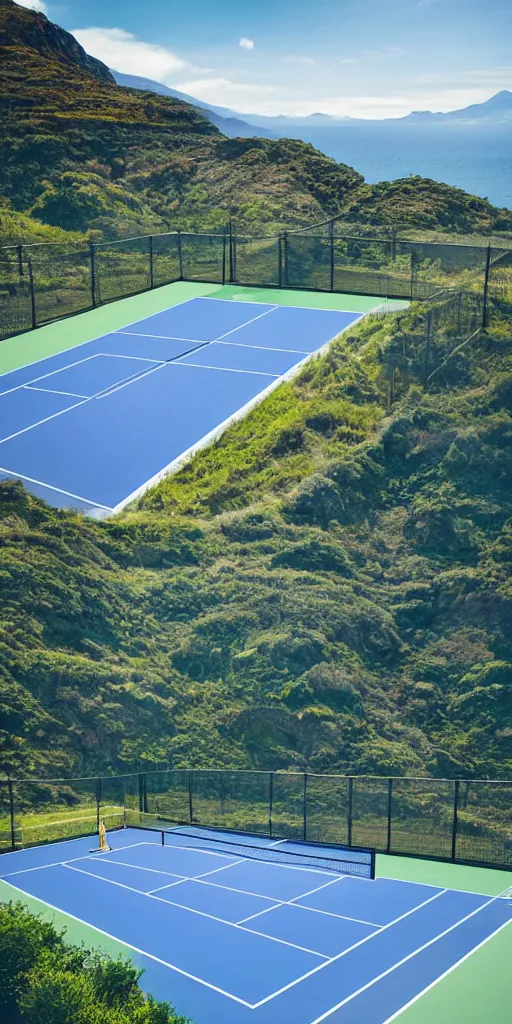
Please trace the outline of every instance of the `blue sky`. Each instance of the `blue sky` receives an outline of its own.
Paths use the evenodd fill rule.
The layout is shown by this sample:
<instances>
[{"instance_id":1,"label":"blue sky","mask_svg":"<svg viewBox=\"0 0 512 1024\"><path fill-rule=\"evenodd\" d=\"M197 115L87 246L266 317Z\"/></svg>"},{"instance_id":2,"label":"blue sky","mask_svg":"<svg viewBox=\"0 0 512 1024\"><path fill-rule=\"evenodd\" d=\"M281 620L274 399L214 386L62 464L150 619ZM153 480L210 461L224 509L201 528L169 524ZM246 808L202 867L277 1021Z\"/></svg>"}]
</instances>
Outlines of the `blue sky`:
<instances>
[{"instance_id":1,"label":"blue sky","mask_svg":"<svg viewBox=\"0 0 512 1024\"><path fill-rule=\"evenodd\" d=\"M375 117L403 116L413 109L448 110L484 100L502 88L512 88L512 0L136 0L19 0L25 6L43 10L54 21L75 34L87 51L117 70L152 78L206 101L249 113L275 114L279 113L304 114L320 111L340 116Z\"/></svg>"}]
</instances>

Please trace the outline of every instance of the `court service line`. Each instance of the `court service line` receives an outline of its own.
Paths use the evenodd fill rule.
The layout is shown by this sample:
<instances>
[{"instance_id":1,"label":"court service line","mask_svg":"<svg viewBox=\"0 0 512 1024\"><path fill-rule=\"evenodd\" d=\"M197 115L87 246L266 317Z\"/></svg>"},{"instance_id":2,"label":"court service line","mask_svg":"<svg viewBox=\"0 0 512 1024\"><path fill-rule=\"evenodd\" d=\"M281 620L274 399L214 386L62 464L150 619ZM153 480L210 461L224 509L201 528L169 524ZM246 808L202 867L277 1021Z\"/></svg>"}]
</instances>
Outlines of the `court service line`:
<instances>
[{"instance_id":1,"label":"court service line","mask_svg":"<svg viewBox=\"0 0 512 1024\"><path fill-rule=\"evenodd\" d=\"M273 312L279 308L278 306L273 306L273 307L264 311L260 314L246 321L242 324L222 334L213 340L214 342L218 342L227 337L238 331L243 329L252 323L268 315Z\"/></svg>"},{"instance_id":2,"label":"court service line","mask_svg":"<svg viewBox=\"0 0 512 1024\"><path fill-rule=\"evenodd\" d=\"M6 468L0 467L0 473L5 473L8 477L16 479L21 479L34 484L38 485L55 492L76 499L89 505L94 509L99 508L112 513L112 508L92 500L65 490L45 482L30 477L22 473L10 470ZM22 852L20 851L8 851L11 852Z\"/></svg>"},{"instance_id":3,"label":"court service line","mask_svg":"<svg viewBox=\"0 0 512 1024\"><path fill-rule=\"evenodd\" d=\"M284 905L293 905L296 899L301 899L313 894L341 880L346 876L342 876L339 878L332 879L328 882L296 897L290 900L280 900L274 901L274 905L241 920L237 923L242 924L259 916Z\"/></svg>"},{"instance_id":4,"label":"court service line","mask_svg":"<svg viewBox=\"0 0 512 1024\"><path fill-rule=\"evenodd\" d=\"M49 388L39 388L32 385L26 384L27 385L22 385L22 389L27 390L32 390L44 393L49 393L58 394L62 395L81 399L85 399L89 397L81 394L73 393L68 392Z\"/></svg>"},{"instance_id":5,"label":"court service line","mask_svg":"<svg viewBox=\"0 0 512 1024\"><path fill-rule=\"evenodd\" d=\"M39 376L0 393L0 398L4 397L4 396L36 383L47 378L84 363L98 357L99 353L92 353L92 354L65 366L52 370L45 374ZM18 371L10 371L14 373Z\"/></svg>"},{"instance_id":6,"label":"court service line","mask_svg":"<svg viewBox=\"0 0 512 1024\"><path fill-rule=\"evenodd\" d=\"M68 911L64 911L60 908L39 897L34 897L43 905L59 913L62 913L73 920L92 929L102 935L113 940L134 951L206 987L243 1005L249 1009L252 1008L251 1004L239 997L179 967L124 940L73 914ZM15 891L19 892L24 896L28 895L24 891L11 883L8 883Z\"/></svg>"},{"instance_id":7,"label":"court service line","mask_svg":"<svg viewBox=\"0 0 512 1024\"><path fill-rule=\"evenodd\" d=\"M383 1022L383 1024L390 1024L406 1010L447 976L506 927L511 925L511 921L506 921L498 928L470 950L466 954L453 964L445 971L398 1010Z\"/></svg>"},{"instance_id":8,"label":"court service line","mask_svg":"<svg viewBox=\"0 0 512 1024\"><path fill-rule=\"evenodd\" d=\"M199 368L209 370L243 374L256 375L277 379L281 376L278 374L272 374L267 372L261 371L241 369L229 367L219 367L205 364L187 363L179 361L182 357L178 357L178 360L173 360L172 365L189 367L195 369Z\"/></svg>"},{"instance_id":9,"label":"court service line","mask_svg":"<svg viewBox=\"0 0 512 1024\"><path fill-rule=\"evenodd\" d=\"M242 343L221 341L217 341L212 344L241 348L246 348L265 351L289 353L290 354L297 354L305 356L314 353L307 352L302 350L288 349L278 347L258 345L251 345Z\"/></svg>"},{"instance_id":10,"label":"court service line","mask_svg":"<svg viewBox=\"0 0 512 1024\"><path fill-rule=\"evenodd\" d=\"M336 1011L356 997L393 972L404 964L454 930L495 901L499 897L492 897L491 899L465 916L425 943L404 957L399 961L364 985L314 1020L311 1024L319 1024Z\"/></svg>"},{"instance_id":11,"label":"court service line","mask_svg":"<svg viewBox=\"0 0 512 1024\"><path fill-rule=\"evenodd\" d=\"M186 911L215 921L234 928L269 939L270 940L289 947L298 949L327 961L329 959L327 955L279 938L265 934L235 923L226 920L205 912L171 901L150 893L145 893L130 886L92 873L76 867L70 863L63 862L62 866L69 869L85 875L99 880L108 884L123 888L136 894Z\"/></svg>"},{"instance_id":12,"label":"court service line","mask_svg":"<svg viewBox=\"0 0 512 1024\"><path fill-rule=\"evenodd\" d=\"M355 943L332 958L324 964L318 966L283 987L252 1006L253 1009L257 1008L298 984L327 966L339 960L355 949L359 947L412 914L426 905L443 895L447 890L442 890L433 896L408 911ZM312 1022L312 1024L317 1024L317 1022Z\"/></svg>"},{"instance_id":13,"label":"court service line","mask_svg":"<svg viewBox=\"0 0 512 1024\"><path fill-rule=\"evenodd\" d=\"M100 859L99 856L95 858L85 854L75 858L70 858L64 861L53 862L23 869L19 869L15 871L0 875L0 878L4 879L13 875L22 874L44 869L48 867L63 866L64 864L84 859L92 859L90 860ZM89 837L79 837L75 839L64 840L63 842L74 842L83 841L84 838L94 839L94 833ZM2 858L10 854L18 854L28 852L29 847L24 850L12 851L2 855ZM123 849L130 849L146 844L142 843L136 843L125 846ZM117 851L110 850L100 855L102 860L109 854Z\"/></svg>"},{"instance_id":14,"label":"court service line","mask_svg":"<svg viewBox=\"0 0 512 1024\"><path fill-rule=\"evenodd\" d=\"M117 333L116 329L113 329L77 344L50 354L16 368L0 373L0 378L15 373L19 371L57 357L66 353L71 352L90 344L108 337L111 334ZM194 296L189 299L179 302L160 311L149 313L146 316L124 325L124 327L133 326L158 314L158 312L168 312L171 310L185 305L196 300L199 296ZM41 325L47 327L53 326L53 324ZM8 391L2 394L9 393ZM87 312L94 312L90 310ZM17 390L15 388L10 390Z\"/></svg>"}]
</instances>

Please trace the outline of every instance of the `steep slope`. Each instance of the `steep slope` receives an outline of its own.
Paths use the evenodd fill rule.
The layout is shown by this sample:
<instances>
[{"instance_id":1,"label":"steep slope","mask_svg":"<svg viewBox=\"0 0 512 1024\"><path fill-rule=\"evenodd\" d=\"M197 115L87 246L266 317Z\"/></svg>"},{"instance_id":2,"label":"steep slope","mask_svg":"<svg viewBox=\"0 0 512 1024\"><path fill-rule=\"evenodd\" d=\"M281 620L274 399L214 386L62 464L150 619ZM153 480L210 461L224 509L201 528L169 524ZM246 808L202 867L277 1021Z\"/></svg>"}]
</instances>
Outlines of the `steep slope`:
<instances>
[{"instance_id":1,"label":"steep slope","mask_svg":"<svg viewBox=\"0 0 512 1024\"><path fill-rule=\"evenodd\" d=\"M512 351L509 328L452 358L431 396L413 382L391 414L386 413L387 366L414 336L413 322L402 316L401 325L390 320L365 323L278 391L213 447L145 496L141 507L103 525L48 507L11 482L0 484L2 615L0 645L3 769L19 776L34 771L58 776L170 762L175 766L243 766L421 775L506 777L511 774L512 579Z\"/></svg>"}]
</instances>

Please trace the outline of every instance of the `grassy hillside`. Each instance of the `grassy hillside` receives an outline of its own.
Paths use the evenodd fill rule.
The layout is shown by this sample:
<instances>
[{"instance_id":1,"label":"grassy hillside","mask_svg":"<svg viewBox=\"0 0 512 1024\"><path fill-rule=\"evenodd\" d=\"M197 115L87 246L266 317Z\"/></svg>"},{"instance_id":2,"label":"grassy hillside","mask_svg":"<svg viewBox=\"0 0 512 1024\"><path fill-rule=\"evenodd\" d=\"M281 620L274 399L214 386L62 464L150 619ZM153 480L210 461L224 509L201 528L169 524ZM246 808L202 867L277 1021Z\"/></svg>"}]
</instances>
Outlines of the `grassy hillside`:
<instances>
[{"instance_id":1,"label":"grassy hillside","mask_svg":"<svg viewBox=\"0 0 512 1024\"><path fill-rule=\"evenodd\" d=\"M423 392L412 370L399 402L387 411L388 363L414 329L402 315L400 330L393 318L364 323L314 362L183 470L147 494L138 508L101 525L44 505L11 481L0 485L2 610L1 655L3 721L2 766L18 776L33 772L56 775L171 762L175 766L245 766L381 773L506 777L512 770L510 715L512 684L511 614L512 510L512 341L506 328L450 361L431 395Z\"/></svg>"},{"instance_id":2,"label":"grassy hillside","mask_svg":"<svg viewBox=\"0 0 512 1024\"><path fill-rule=\"evenodd\" d=\"M105 66L87 56L74 38L39 14L18 6L10 0L0 0L0 159L3 168L1 196L4 212L0 218L0 242L4 244L41 237L34 223L80 233L94 231L107 239L173 228L217 230L234 217L239 232L270 233L342 213L349 223L484 233L512 230L512 215L462 191L418 177L370 187L358 172L321 154L310 145L295 140L227 139L192 105L165 96L118 87Z\"/></svg>"}]
</instances>

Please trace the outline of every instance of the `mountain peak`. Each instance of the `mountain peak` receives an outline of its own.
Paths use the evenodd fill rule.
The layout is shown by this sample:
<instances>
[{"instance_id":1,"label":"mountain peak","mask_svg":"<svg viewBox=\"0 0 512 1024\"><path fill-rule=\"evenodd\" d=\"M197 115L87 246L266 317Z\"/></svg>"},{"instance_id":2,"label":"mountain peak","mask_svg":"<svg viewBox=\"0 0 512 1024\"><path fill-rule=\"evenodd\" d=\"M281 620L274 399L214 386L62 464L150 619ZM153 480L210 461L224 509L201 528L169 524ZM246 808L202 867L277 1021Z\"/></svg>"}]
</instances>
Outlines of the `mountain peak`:
<instances>
[{"instance_id":1,"label":"mountain peak","mask_svg":"<svg viewBox=\"0 0 512 1024\"><path fill-rule=\"evenodd\" d=\"M0 45L7 47L24 46L36 51L45 57L60 61L71 62L78 65L99 80L106 83L115 84L115 80L106 65L87 54L83 48L71 34L53 23L42 13L20 6L12 0L0 0Z\"/></svg>"}]
</instances>

